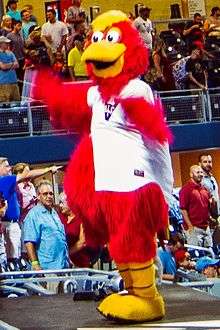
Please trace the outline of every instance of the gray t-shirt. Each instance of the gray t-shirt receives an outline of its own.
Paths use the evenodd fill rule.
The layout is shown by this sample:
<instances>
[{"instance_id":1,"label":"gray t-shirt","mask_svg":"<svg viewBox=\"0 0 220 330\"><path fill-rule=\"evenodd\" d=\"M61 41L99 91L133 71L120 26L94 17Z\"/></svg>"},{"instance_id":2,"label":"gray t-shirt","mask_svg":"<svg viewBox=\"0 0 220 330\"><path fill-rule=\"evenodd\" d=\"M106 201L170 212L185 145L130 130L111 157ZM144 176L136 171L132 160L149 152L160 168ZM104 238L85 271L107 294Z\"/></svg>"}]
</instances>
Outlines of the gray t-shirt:
<instances>
[{"instance_id":1,"label":"gray t-shirt","mask_svg":"<svg viewBox=\"0 0 220 330\"><path fill-rule=\"evenodd\" d=\"M23 39L19 33L15 33L11 32L8 35L7 33L7 38L11 40L11 49L15 55L18 61L24 59L24 43Z\"/></svg>"}]
</instances>

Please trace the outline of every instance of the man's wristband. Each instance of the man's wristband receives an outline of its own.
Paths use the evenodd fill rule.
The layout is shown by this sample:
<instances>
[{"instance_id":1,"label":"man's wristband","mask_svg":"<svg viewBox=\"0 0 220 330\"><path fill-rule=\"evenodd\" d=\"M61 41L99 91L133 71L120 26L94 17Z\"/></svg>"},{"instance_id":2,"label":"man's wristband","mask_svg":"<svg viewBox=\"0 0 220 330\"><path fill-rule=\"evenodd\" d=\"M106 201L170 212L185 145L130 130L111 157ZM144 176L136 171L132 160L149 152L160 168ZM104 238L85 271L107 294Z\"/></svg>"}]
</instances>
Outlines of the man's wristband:
<instances>
[{"instance_id":1,"label":"man's wristband","mask_svg":"<svg viewBox=\"0 0 220 330\"><path fill-rule=\"evenodd\" d=\"M31 262L31 265L34 266L39 265L39 261L37 260L35 260Z\"/></svg>"}]
</instances>

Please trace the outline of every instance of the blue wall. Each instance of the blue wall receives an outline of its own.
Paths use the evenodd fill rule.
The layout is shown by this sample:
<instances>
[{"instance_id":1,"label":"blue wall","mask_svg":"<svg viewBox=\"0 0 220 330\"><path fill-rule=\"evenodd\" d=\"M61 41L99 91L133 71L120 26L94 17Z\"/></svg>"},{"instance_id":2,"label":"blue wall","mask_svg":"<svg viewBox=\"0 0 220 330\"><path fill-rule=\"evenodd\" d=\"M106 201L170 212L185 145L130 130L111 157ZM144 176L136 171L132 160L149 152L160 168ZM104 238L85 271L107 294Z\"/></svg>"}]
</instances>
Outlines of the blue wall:
<instances>
[{"instance_id":1,"label":"blue wall","mask_svg":"<svg viewBox=\"0 0 220 330\"><path fill-rule=\"evenodd\" d=\"M12 164L19 162L27 162L33 164L51 162L60 162L67 161L72 151L75 147L78 139L78 135L71 135L67 136L63 135L47 135L42 136L7 138L0 139L0 156L7 156ZM217 148L220 147L220 122L212 122L210 123L203 123L175 125L171 126L174 136L174 142L171 146L171 151L183 151L201 149Z\"/></svg>"}]
</instances>

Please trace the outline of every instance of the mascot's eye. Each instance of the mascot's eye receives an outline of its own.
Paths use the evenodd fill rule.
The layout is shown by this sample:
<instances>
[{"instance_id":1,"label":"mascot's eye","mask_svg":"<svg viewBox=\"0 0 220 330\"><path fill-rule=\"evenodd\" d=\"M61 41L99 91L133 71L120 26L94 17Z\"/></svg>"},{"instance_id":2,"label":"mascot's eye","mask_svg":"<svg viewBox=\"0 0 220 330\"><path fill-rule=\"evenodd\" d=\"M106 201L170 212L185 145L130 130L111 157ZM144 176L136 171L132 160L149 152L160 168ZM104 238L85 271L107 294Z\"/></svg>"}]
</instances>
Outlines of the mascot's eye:
<instances>
[{"instance_id":1,"label":"mascot's eye","mask_svg":"<svg viewBox=\"0 0 220 330\"><path fill-rule=\"evenodd\" d=\"M106 41L113 43L116 43L120 38L120 33L117 31L111 30L113 31L109 31L106 36Z\"/></svg>"},{"instance_id":2,"label":"mascot's eye","mask_svg":"<svg viewBox=\"0 0 220 330\"><path fill-rule=\"evenodd\" d=\"M103 33L99 31L95 32L94 32L91 39L93 43L95 43L100 42L103 38Z\"/></svg>"}]
</instances>

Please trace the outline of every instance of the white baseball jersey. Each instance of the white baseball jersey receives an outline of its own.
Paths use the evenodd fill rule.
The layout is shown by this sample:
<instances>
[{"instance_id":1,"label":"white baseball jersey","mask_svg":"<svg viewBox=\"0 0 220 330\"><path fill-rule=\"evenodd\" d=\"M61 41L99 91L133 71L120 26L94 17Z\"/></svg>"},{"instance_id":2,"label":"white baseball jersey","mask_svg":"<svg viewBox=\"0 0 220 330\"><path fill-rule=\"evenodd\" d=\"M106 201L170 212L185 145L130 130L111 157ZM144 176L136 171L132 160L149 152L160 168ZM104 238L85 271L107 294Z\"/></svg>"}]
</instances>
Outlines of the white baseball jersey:
<instances>
[{"instance_id":1,"label":"white baseball jersey","mask_svg":"<svg viewBox=\"0 0 220 330\"><path fill-rule=\"evenodd\" d=\"M88 104L92 110L91 135L93 147L95 175L95 191L111 191L124 192L133 191L151 182L157 182L161 187L166 195L171 193L172 189L173 177L169 149L167 143L161 144L145 137L136 129L134 124L129 121L121 105L116 103L113 98L106 102L103 101L96 85L89 89L87 97ZM130 97L143 97L149 102L153 102L153 95L149 85L138 79L133 79L127 84L120 93L119 98L126 99Z\"/></svg>"}]
</instances>

